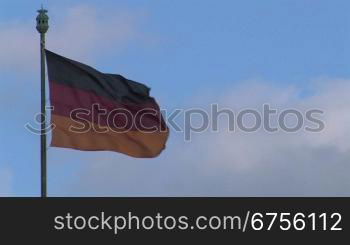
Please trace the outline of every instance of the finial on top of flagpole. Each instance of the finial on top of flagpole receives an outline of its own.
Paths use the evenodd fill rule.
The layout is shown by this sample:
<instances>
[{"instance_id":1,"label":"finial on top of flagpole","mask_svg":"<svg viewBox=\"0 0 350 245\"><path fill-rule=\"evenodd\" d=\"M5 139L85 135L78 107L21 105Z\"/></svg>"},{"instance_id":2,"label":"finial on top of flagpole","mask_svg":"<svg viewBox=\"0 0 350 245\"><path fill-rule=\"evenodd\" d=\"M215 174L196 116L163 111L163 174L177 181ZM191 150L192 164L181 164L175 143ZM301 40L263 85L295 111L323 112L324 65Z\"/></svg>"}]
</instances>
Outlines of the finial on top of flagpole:
<instances>
[{"instance_id":1,"label":"finial on top of flagpole","mask_svg":"<svg viewBox=\"0 0 350 245\"><path fill-rule=\"evenodd\" d=\"M37 29L39 33L44 34L46 33L49 27L48 22L49 18L47 14L48 11L47 10L43 8L43 4L41 4L41 10L40 8L37 12L39 13L37 17L36 18L37 23L36 28Z\"/></svg>"}]
</instances>

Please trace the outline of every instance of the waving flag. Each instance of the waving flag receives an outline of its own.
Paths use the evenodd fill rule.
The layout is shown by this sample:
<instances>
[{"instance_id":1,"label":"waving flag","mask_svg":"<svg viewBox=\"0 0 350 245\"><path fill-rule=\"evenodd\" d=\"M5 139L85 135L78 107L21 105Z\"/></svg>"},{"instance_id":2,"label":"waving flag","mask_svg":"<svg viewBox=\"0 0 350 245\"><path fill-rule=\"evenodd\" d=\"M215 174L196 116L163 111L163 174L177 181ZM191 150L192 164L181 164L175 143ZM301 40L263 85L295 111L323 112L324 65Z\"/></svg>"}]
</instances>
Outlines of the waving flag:
<instances>
[{"instance_id":1,"label":"waving flag","mask_svg":"<svg viewBox=\"0 0 350 245\"><path fill-rule=\"evenodd\" d=\"M147 158L158 156L165 147L169 132L160 111L159 107L154 98L149 95L150 89L143 84L127 79L120 75L102 73L91 67L81 63L64 57L47 50L45 50L47 62L50 92L50 100L52 108L51 122L53 126L51 146L69 148L88 151L115 151L135 157Z\"/></svg>"}]
</instances>

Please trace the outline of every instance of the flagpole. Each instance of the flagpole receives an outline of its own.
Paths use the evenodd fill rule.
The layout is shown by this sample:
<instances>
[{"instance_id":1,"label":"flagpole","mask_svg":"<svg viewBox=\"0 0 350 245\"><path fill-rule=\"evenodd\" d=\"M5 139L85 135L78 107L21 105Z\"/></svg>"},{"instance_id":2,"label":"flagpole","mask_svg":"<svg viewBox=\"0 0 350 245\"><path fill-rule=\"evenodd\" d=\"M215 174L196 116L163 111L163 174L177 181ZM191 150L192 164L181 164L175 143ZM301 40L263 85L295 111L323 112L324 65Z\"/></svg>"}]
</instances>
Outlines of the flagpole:
<instances>
[{"instance_id":1,"label":"flagpole","mask_svg":"<svg viewBox=\"0 0 350 245\"><path fill-rule=\"evenodd\" d=\"M41 197L43 198L47 197L47 172L46 139L46 101L45 90L46 92L45 83L45 34L48 29L48 20L47 11L41 7L41 9L37 11L39 13L36 19L37 23L36 28L40 35L40 41L41 63L41 116L40 120L41 126L40 144L41 160Z\"/></svg>"}]
</instances>

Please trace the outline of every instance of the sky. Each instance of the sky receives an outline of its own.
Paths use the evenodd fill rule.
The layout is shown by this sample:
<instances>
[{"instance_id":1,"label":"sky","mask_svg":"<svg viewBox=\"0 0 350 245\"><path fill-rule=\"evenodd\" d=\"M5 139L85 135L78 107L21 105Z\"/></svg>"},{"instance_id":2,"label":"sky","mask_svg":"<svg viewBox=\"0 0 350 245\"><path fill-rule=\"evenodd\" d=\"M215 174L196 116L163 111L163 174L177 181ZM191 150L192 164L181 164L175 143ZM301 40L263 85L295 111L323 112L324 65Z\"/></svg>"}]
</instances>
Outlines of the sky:
<instances>
[{"instance_id":1,"label":"sky","mask_svg":"<svg viewBox=\"0 0 350 245\"><path fill-rule=\"evenodd\" d=\"M156 159L136 159L114 152L85 152L48 147L48 187L50 196L350 196L350 117L348 113L350 106L350 2L345 0L220 0L178 0L136 0L120 1L92 0L60 1L44 0L40 1L0 0L0 178L0 196L40 196L40 142L38 136L27 131L24 126L28 122L34 124L34 117L40 110L39 36L35 28L36 10L43 4L48 9L50 29L47 34L47 48L62 55L91 65L103 72L116 73L151 86L151 95L155 97L163 109L170 110L177 108L208 108L213 103L235 110L239 108L255 108L259 111L264 103L280 109L295 108L304 111L313 108L323 109L324 130L318 133L300 131L290 134L283 132L272 134L261 131L252 133L219 131L195 134L190 141L185 141L182 132L171 132L166 150Z\"/></svg>"}]
</instances>

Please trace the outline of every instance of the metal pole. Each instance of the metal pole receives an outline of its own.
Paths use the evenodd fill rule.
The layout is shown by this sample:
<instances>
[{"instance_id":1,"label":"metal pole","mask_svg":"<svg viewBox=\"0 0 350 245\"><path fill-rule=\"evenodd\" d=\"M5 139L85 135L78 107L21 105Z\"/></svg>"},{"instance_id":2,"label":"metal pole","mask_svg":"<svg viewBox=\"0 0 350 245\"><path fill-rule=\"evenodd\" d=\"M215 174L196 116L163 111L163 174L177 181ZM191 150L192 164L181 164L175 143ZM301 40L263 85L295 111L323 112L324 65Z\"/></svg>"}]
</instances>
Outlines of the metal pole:
<instances>
[{"instance_id":1,"label":"metal pole","mask_svg":"<svg viewBox=\"0 0 350 245\"><path fill-rule=\"evenodd\" d=\"M40 42L41 42L40 46L41 50L41 197L46 197L47 195L47 172L46 151L46 122L45 124L46 118L46 112L45 108L46 104L45 103L46 99L45 92L45 54L45 34L42 33Z\"/></svg>"},{"instance_id":2,"label":"metal pole","mask_svg":"<svg viewBox=\"0 0 350 245\"><path fill-rule=\"evenodd\" d=\"M37 20L37 24L36 28L40 34L40 41L41 63L41 121L41 133L40 138L41 166L41 197L43 198L47 197L47 168L46 145L46 101L45 90L46 92L45 83L45 34L48 29L48 21L47 10L42 8L37 12L39 13L36 19Z\"/></svg>"}]
</instances>

